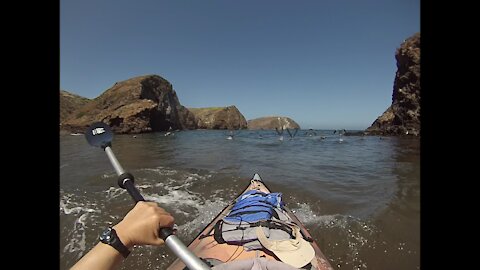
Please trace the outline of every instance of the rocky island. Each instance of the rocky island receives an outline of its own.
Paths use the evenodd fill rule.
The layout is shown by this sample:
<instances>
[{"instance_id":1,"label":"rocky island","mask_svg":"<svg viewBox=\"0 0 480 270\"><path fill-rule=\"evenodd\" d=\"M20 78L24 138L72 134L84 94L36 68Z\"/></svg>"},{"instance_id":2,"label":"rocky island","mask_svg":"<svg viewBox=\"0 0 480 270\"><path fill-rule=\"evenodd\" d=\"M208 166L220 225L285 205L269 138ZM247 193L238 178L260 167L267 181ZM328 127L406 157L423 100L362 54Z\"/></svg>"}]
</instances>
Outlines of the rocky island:
<instances>
[{"instance_id":1,"label":"rocky island","mask_svg":"<svg viewBox=\"0 0 480 270\"><path fill-rule=\"evenodd\" d=\"M236 107L232 105L227 107L220 107L198 108L187 108L195 115L197 128L202 129L247 129L247 122L245 118Z\"/></svg>"},{"instance_id":2,"label":"rocky island","mask_svg":"<svg viewBox=\"0 0 480 270\"><path fill-rule=\"evenodd\" d=\"M250 120L248 120L248 129L253 130L257 130L261 129L268 130L274 130L275 128L282 129L280 128L287 129L285 128L292 129L299 129L300 127L295 121L288 117L278 116L270 116L268 117L263 117Z\"/></svg>"}]
</instances>

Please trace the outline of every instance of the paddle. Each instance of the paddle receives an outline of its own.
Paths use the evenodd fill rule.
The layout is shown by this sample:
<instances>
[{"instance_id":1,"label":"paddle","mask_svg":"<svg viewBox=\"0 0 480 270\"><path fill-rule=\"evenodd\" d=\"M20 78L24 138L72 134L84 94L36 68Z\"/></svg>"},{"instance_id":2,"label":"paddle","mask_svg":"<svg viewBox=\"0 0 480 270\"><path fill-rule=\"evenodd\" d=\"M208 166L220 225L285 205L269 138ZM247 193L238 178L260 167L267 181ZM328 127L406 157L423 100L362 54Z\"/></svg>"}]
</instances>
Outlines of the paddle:
<instances>
[{"instance_id":1,"label":"paddle","mask_svg":"<svg viewBox=\"0 0 480 270\"><path fill-rule=\"evenodd\" d=\"M87 129L85 135L89 144L96 147L101 147L106 152L108 157L118 176L118 185L122 188L127 190L135 202L142 201L146 201L135 187L134 184L134 178L132 174L125 172L115 156L111 148L112 146L111 142L113 138L113 134L110 128L107 124L100 122L96 122ZM210 268L184 245L179 238L174 235L172 228L162 228L159 233L160 237L164 240L166 244L181 261L190 269L206 270Z\"/></svg>"}]
</instances>

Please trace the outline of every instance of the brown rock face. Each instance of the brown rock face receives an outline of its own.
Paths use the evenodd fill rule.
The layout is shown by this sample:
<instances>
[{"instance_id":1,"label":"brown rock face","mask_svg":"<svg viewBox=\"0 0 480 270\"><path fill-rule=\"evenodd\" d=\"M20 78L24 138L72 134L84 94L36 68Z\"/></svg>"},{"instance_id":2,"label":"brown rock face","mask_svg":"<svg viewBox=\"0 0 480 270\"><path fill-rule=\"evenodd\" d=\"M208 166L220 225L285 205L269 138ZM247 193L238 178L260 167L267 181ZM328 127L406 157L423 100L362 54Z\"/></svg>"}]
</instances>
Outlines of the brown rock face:
<instances>
[{"instance_id":1,"label":"brown rock face","mask_svg":"<svg viewBox=\"0 0 480 270\"><path fill-rule=\"evenodd\" d=\"M197 121L197 127L201 129L247 129L247 123L245 118L235 106L230 106L226 107L221 107L199 108L188 108L194 114Z\"/></svg>"},{"instance_id":2,"label":"brown rock face","mask_svg":"<svg viewBox=\"0 0 480 270\"><path fill-rule=\"evenodd\" d=\"M276 128L281 129L283 126L283 129L293 129L300 128L300 126L293 120L291 118L278 116L273 116L269 117L264 117L258 118L251 120L248 121L248 129L252 130L263 129L267 129L267 130Z\"/></svg>"},{"instance_id":3,"label":"brown rock face","mask_svg":"<svg viewBox=\"0 0 480 270\"><path fill-rule=\"evenodd\" d=\"M115 133L139 133L155 131L164 131L170 128L175 129L192 129L196 128L195 119L192 113L184 107L180 105L178 98L170 83L163 78L157 75L147 75L129 79L121 82L117 82L114 86L107 90L101 95L75 112L75 115L70 118L63 124L63 128L76 132L83 132L92 122L101 121L109 125Z\"/></svg>"},{"instance_id":4,"label":"brown rock face","mask_svg":"<svg viewBox=\"0 0 480 270\"><path fill-rule=\"evenodd\" d=\"M90 99L74 94L68 92L63 90L60 90L60 123L61 123L67 119L77 110L91 101Z\"/></svg>"},{"instance_id":5,"label":"brown rock face","mask_svg":"<svg viewBox=\"0 0 480 270\"><path fill-rule=\"evenodd\" d=\"M416 34L404 41L401 46L396 52L397 70L394 83L392 99L392 105L378 118L374 122L366 131L367 134L386 135L413 135L418 136L420 133L420 42L420 32Z\"/></svg>"}]
</instances>

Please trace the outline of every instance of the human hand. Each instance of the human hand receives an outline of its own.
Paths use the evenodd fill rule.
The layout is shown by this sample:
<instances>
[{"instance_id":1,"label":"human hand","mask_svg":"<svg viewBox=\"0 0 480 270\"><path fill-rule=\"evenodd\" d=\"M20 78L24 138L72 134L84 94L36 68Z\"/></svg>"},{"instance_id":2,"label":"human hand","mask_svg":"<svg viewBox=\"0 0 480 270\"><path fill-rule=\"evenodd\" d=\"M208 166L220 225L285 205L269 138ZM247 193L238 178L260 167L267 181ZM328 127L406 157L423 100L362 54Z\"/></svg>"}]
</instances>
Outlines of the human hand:
<instances>
[{"instance_id":1,"label":"human hand","mask_svg":"<svg viewBox=\"0 0 480 270\"><path fill-rule=\"evenodd\" d=\"M174 224L174 219L170 214L160 207L154 202L147 202L139 201L131 211L127 213L123 220L113 227L116 231L118 236L123 244L129 249L136 245L161 245L165 242L159 237L159 230L162 228L171 228Z\"/></svg>"}]
</instances>

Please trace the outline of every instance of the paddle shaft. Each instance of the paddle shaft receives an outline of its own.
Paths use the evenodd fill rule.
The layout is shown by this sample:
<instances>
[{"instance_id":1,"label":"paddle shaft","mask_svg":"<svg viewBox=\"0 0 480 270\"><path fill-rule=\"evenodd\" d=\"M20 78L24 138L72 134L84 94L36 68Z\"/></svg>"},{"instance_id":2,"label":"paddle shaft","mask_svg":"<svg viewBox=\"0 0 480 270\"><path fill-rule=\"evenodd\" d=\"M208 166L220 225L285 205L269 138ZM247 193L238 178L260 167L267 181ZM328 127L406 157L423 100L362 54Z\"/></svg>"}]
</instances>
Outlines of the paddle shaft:
<instances>
[{"instance_id":1,"label":"paddle shaft","mask_svg":"<svg viewBox=\"0 0 480 270\"><path fill-rule=\"evenodd\" d=\"M172 251L189 269L194 270L206 270L210 269L207 265L188 249L178 237L174 235L172 229L168 228L161 228L159 234L166 244ZM132 179L124 178L121 183L120 187L125 188L134 200L135 202L142 201L146 201L134 185ZM104 149L110 161L116 172L119 176L126 173L116 158L110 146L106 146Z\"/></svg>"}]
</instances>

